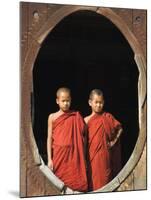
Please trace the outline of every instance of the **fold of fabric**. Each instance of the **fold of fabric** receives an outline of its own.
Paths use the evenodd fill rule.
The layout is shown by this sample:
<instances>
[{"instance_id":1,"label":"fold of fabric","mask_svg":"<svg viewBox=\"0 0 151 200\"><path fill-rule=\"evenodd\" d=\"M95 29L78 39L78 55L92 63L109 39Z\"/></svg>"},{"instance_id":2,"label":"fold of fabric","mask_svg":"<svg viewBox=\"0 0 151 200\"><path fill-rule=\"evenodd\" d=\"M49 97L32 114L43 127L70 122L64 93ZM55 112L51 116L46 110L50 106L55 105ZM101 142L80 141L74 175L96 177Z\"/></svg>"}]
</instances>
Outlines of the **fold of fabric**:
<instances>
[{"instance_id":1,"label":"fold of fabric","mask_svg":"<svg viewBox=\"0 0 151 200\"><path fill-rule=\"evenodd\" d=\"M104 112L101 115L97 114L93 115L88 122L87 127L88 125L88 176L89 190L95 190L100 188L107 184L108 182L112 180L113 177L121 167L121 162L120 149L119 142L116 143L115 146L110 149L108 147L108 142L112 140L116 137L117 131L117 130L121 124L109 113Z\"/></svg>"},{"instance_id":2,"label":"fold of fabric","mask_svg":"<svg viewBox=\"0 0 151 200\"><path fill-rule=\"evenodd\" d=\"M84 140L83 133L85 124L83 119L79 113L80 112L75 112L71 111L73 112L68 112L63 114L59 117L53 122L52 144L53 163L54 171L55 175L61 179L65 184L67 186L74 190L79 191L87 191L88 184L87 186L87 184L86 169L84 157L84 143L83 145Z\"/></svg>"}]
</instances>

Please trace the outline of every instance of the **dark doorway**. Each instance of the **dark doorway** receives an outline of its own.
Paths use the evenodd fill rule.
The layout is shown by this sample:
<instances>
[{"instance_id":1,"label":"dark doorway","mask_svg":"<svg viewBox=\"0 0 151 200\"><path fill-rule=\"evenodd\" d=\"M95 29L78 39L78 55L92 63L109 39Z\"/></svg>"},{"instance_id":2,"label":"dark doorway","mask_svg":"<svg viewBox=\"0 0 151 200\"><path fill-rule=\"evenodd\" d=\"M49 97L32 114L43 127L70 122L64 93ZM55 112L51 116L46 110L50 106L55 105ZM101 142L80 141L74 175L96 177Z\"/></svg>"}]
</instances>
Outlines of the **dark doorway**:
<instances>
[{"instance_id":1,"label":"dark doorway","mask_svg":"<svg viewBox=\"0 0 151 200\"><path fill-rule=\"evenodd\" d=\"M90 90L98 87L103 90L105 98L105 110L112 113L123 125L124 133L121 138L122 148L122 155L123 167L129 158L135 146L138 135L139 128L138 119L138 79L139 73L134 58L134 54L127 41L122 34L111 21L104 17L91 11L78 11L66 17L52 30L43 43L35 62L33 72L34 97L33 110L33 129L36 141L40 152L45 162L47 162L46 144L47 136L47 120L49 114L58 110L55 100L56 96L55 97L56 90L60 87L65 86L70 88L72 92L72 108L76 110L80 110L83 116L90 114L90 110L87 103Z\"/></svg>"}]
</instances>

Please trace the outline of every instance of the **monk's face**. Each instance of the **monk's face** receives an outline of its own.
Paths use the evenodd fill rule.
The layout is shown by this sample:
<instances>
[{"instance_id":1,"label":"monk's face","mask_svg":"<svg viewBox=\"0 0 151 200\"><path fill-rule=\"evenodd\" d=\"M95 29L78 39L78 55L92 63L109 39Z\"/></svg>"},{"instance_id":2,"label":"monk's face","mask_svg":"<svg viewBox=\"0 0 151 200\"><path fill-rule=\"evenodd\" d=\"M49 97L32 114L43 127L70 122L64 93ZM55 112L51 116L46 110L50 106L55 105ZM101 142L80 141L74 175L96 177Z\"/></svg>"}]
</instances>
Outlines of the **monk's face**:
<instances>
[{"instance_id":1,"label":"monk's face","mask_svg":"<svg viewBox=\"0 0 151 200\"><path fill-rule=\"evenodd\" d=\"M95 94L91 97L93 98L89 100L89 105L91 106L92 110L92 112L99 113L101 113L103 109L104 105L104 100L103 96Z\"/></svg>"},{"instance_id":2,"label":"monk's face","mask_svg":"<svg viewBox=\"0 0 151 200\"><path fill-rule=\"evenodd\" d=\"M59 106L60 109L65 112L69 110L70 109L71 101L71 97L69 93L67 92L60 92L56 100L56 102Z\"/></svg>"}]
</instances>

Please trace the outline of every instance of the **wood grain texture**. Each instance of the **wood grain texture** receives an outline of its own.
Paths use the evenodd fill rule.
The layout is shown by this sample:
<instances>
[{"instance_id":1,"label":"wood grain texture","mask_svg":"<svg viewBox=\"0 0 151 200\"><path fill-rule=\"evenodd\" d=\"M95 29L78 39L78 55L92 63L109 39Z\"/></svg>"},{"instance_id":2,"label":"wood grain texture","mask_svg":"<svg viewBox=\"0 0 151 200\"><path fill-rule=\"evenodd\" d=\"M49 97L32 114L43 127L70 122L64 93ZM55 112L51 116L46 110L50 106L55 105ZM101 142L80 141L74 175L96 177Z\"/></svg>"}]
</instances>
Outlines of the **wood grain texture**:
<instances>
[{"instance_id":1,"label":"wood grain texture","mask_svg":"<svg viewBox=\"0 0 151 200\"><path fill-rule=\"evenodd\" d=\"M34 55L36 55L35 49L36 51L39 47L39 45L34 39L34 35L41 27L47 18L47 4L21 3L21 22L22 26L21 31L21 38L23 38L21 50L22 54L21 59L21 80L22 84L21 89L22 103L22 117L21 122L22 120L21 143L20 141L21 147L21 156L20 160L21 164L20 169L20 197L42 196L50 194L58 194L58 191L50 184L48 182L42 173L39 169L39 166L36 166L32 150L32 145L30 145L30 140L31 136L30 125L31 121L30 110L31 107L30 102L30 91L32 91L32 80L31 67L33 63ZM36 21L33 16L34 11L38 12L40 20ZM30 57L27 53L30 48Z\"/></svg>"},{"instance_id":2,"label":"wood grain texture","mask_svg":"<svg viewBox=\"0 0 151 200\"><path fill-rule=\"evenodd\" d=\"M63 6L64 5L51 4L46 5L48 6L47 9L48 9L47 12L47 16L48 18L52 16L55 12Z\"/></svg>"},{"instance_id":3,"label":"wood grain texture","mask_svg":"<svg viewBox=\"0 0 151 200\"><path fill-rule=\"evenodd\" d=\"M28 27L28 3L22 3L24 2L20 3L20 45L21 55L20 60L22 65L22 62L24 59L27 52L28 46L28 39L27 35Z\"/></svg>"},{"instance_id":4,"label":"wood grain texture","mask_svg":"<svg viewBox=\"0 0 151 200\"><path fill-rule=\"evenodd\" d=\"M25 130L23 124L24 123L21 123L20 130L20 197L26 197L27 193L27 152L26 147L27 149L27 144L25 136ZM28 9L28 3L20 3L20 45L21 55L20 59L21 71L21 81L23 81L22 70L23 61L27 52L28 48L27 43L28 37L27 39L26 35L28 28L28 15L27 17ZM21 98L22 100L23 92L23 84L21 84ZM23 117L24 113L22 111L21 113L21 122L23 122ZM21 99L21 109L23 106L23 102Z\"/></svg>"},{"instance_id":5,"label":"wood grain texture","mask_svg":"<svg viewBox=\"0 0 151 200\"><path fill-rule=\"evenodd\" d=\"M21 127L22 132L21 130L20 143L20 197L26 197L27 191L27 158L26 153L27 155L26 150L27 146L25 138L23 134L23 131Z\"/></svg>"},{"instance_id":6,"label":"wood grain texture","mask_svg":"<svg viewBox=\"0 0 151 200\"><path fill-rule=\"evenodd\" d=\"M134 173L134 190L142 190L147 189L147 173L146 158L146 144L140 160L137 165L135 169L134 170L133 175Z\"/></svg>"},{"instance_id":7,"label":"wood grain texture","mask_svg":"<svg viewBox=\"0 0 151 200\"><path fill-rule=\"evenodd\" d=\"M117 191L136 190L142 190L147 188L147 184L146 180L147 176L146 167L146 143L141 157L136 166L132 172L120 186L117 190ZM133 10L132 13L133 20L132 23L132 31L140 44L144 53L145 59L146 57L146 11L142 10ZM143 129L141 130L146 132L146 104L145 102L144 108L144 112L142 112L141 117L143 119L142 122ZM139 148L137 150L139 153Z\"/></svg>"},{"instance_id":8,"label":"wood grain texture","mask_svg":"<svg viewBox=\"0 0 151 200\"><path fill-rule=\"evenodd\" d=\"M116 191L129 191L134 190L134 178L133 171L120 186Z\"/></svg>"},{"instance_id":9,"label":"wood grain texture","mask_svg":"<svg viewBox=\"0 0 151 200\"><path fill-rule=\"evenodd\" d=\"M48 195L59 195L60 193L61 192L57 190L51 182L50 184L50 182L46 177L45 179L45 193L46 197Z\"/></svg>"},{"instance_id":10,"label":"wood grain texture","mask_svg":"<svg viewBox=\"0 0 151 200\"><path fill-rule=\"evenodd\" d=\"M29 29L29 44L31 43L35 35L46 21L47 21L48 16L47 15L47 4L45 3L29 3L29 8L28 17L29 25L28 23Z\"/></svg>"},{"instance_id":11,"label":"wood grain texture","mask_svg":"<svg viewBox=\"0 0 151 200\"><path fill-rule=\"evenodd\" d=\"M112 9L118 16L122 18L132 32L133 26L133 22L132 24L133 20L133 13L132 9L128 9L118 8L112 8Z\"/></svg>"},{"instance_id":12,"label":"wood grain texture","mask_svg":"<svg viewBox=\"0 0 151 200\"><path fill-rule=\"evenodd\" d=\"M147 11L145 10L133 10L133 32L140 44L142 48L145 58L146 58L146 54L147 50L146 48L147 44L147 34L146 36L147 26L146 28L147 24Z\"/></svg>"},{"instance_id":13,"label":"wood grain texture","mask_svg":"<svg viewBox=\"0 0 151 200\"><path fill-rule=\"evenodd\" d=\"M27 147L27 197L36 196L43 196L45 193L44 177L42 173L40 171L38 166L35 166L34 160L32 156L31 157L31 152L29 147Z\"/></svg>"},{"instance_id":14,"label":"wood grain texture","mask_svg":"<svg viewBox=\"0 0 151 200\"><path fill-rule=\"evenodd\" d=\"M51 17L57 10L58 14L58 19L60 16L59 9L63 7L63 5L55 5L35 3L27 3L23 2L21 5L21 55L21 93L22 99L21 104L22 110L21 119L22 123L21 123L20 154L20 160L21 164L20 175L20 196L23 197L39 196L52 195L58 195L59 191L53 186L41 172L38 166L35 165L35 161L32 154L32 150L29 143L30 139L30 126L31 120L30 111L31 107L30 102L30 93L32 90L32 67L35 56L40 44L35 39L37 32L39 32L47 20L51 21ZM146 11L139 10L123 9L119 9L113 8L112 10L122 18L129 28L134 34L141 45L145 56L146 56ZM141 158L132 172L128 176L121 184L117 191L124 191L142 189L146 189L146 146L143 152ZM64 14L69 11L70 7L67 6L65 12L63 9L62 12ZM146 125L146 118L143 117L144 128ZM26 54L30 48L30 56Z\"/></svg>"},{"instance_id":15,"label":"wood grain texture","mask_svg":"<svg viewBox=\"0 0 151 200\"><path fill-rule=\"evenodd\" d=\"M147 55L147 37L146 32L147 18L147 14L146 10L133 10L133 32L137 39L141 45L143 53L144 53L145 59L148 57L146 57ZM146 152L146 144L143 151L141 158L138 163L135 169L134 170L134 190L148 189L147 188L147 173ZM146 115L145 113L142 117L144 118L143 123L143 125L145 129L144 131L146 132ZM146 103L144 106L147 113L147 107Z\"/></svg>"}]
</instances>

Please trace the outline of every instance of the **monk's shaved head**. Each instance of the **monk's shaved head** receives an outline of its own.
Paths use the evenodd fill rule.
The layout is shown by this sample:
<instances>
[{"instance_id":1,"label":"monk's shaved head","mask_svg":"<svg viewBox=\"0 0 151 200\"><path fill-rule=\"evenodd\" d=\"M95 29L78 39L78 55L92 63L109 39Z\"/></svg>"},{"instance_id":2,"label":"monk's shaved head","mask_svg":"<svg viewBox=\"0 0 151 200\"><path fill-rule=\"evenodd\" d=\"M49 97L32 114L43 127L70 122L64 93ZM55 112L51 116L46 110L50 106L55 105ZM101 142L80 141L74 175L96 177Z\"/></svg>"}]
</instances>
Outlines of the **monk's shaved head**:
<instances>
[{"instance_id":1,"label":"monk's shaved head","mask_svg":"<svg viewBox=\"0 0 151 200\"><path fill-rule=\"evenodd\" d=\"M94 95L96 95L104 97L103 94L103 92L99 89L94 89L90 92L89 99L92 100Z\"/></svg>"},{"instance_id":2,"label":"monk's shaved head","mask_svg":"<svg viewBox=\"0 0 151 200\"><path fill-rule=\"evenodd\" d=\"M58 89L56 93L56 97L58 98L60 96L61 92L68 93L70 96L71 94L71 93L70 89L65 87L62 87Z\"/></svg>"}]
</instances>

